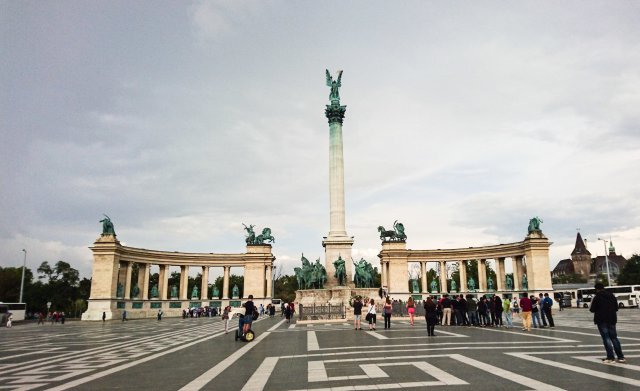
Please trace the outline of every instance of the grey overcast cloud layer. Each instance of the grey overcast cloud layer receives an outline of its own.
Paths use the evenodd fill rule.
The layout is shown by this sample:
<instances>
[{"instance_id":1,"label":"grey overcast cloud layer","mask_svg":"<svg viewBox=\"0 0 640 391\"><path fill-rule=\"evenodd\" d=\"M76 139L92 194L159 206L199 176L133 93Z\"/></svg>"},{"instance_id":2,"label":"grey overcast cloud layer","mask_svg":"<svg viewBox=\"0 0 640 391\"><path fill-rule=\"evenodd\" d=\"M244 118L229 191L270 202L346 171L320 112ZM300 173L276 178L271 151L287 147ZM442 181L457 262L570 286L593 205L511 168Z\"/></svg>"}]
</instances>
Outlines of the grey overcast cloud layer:
<instances>
[{"instance_id":1,"label":"grey overcast cloud layer","mask_svg":"<svg viewBox=\"0 0 640 391\"><path fill-rule=\"evenodd\" d=\"M123 245L168 251L244 253L243 223L271 227L276 240L273 250L278 268L290 273L303 251L309 259L324 258L321 240L328 232L328 125L323 111L329 95L323 71L343 69L342 103L347 105L344 139L347 232L355 237L353 259L363 257L377 265L380 243L376 228L400 220L406 227L409 249L481 246L523 240L530 217L541 216L543 230L552 242L551 267L571 254L578 227L594 255L604 254L599 237L611 237L618 252L627 257L640 250L639 158L640 154L640 1L413 2L363 1L335 2L20 1L0 1L0 266L21 266L24 247L32 270L44 261L68 260L85 277L91 277L91 244L100 235L102 213L110 215Z\"/></svg>"}]
</instances>

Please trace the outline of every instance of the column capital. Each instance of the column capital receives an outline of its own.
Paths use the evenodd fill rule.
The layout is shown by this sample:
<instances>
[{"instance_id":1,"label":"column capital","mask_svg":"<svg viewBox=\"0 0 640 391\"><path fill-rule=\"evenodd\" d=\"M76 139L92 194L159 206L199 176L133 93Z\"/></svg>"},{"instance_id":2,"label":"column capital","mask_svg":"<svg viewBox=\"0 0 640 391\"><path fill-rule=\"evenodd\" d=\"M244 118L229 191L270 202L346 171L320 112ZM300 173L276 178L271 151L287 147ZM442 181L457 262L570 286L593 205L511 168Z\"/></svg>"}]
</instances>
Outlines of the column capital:
<instances>
[{"instance_id":1,"label":"column capital","mask_svg":"<svg viewBox=\"0 0 640 391\"><path fill-rule=\"evenodd\" d=\"M328 119L329 124L336 123L342 124L345 115L346 107L341 105L332 103L331 105L326 105L325 114Z\"/></svg>"}]
</instances>

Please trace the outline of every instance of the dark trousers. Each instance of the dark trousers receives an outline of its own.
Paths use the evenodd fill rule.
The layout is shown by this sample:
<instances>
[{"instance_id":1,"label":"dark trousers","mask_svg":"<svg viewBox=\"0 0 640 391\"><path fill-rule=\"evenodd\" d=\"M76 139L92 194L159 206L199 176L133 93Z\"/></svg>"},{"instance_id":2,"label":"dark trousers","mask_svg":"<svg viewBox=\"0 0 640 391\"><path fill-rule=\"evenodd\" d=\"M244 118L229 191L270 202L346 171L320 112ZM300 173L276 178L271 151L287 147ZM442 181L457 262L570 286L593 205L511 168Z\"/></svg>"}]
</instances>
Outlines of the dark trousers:
<instances>
[{"instance_id":1,"label":"dark trousers","mask_svg":"<svg viewBox=\"0 0 640 391\"><path fill-rule=\"evenodd\" d=\"M551 327L555 327L553 318L551 308L548 308L543 311L548 321L549 326Z\"/></svg>"},{"instance_id":2,"label":"dark trousers","mask_svg":"<svg viewBox=\"0 0 640 391\"><path fill-rule=\"evenodd\" d=\"M384 328L386 329L391 327L390 321L391 317L391 314L386 314L386 313L382 316L384 316Z\"/></svg>"},{"instance_id":3,"label":"dark trousers","mask_svg":"<svg viewBox=\"0 0 640 391\"><path fill-rule=\"evenodd\" d=\"M597 326L603 341L604 346L607 354L607 359L614 359L614 350L619 360L620 359L624 358L620 343L617 336L616 325L614 324L603 323L599 323Z\"/></svg>"}]
</instances>

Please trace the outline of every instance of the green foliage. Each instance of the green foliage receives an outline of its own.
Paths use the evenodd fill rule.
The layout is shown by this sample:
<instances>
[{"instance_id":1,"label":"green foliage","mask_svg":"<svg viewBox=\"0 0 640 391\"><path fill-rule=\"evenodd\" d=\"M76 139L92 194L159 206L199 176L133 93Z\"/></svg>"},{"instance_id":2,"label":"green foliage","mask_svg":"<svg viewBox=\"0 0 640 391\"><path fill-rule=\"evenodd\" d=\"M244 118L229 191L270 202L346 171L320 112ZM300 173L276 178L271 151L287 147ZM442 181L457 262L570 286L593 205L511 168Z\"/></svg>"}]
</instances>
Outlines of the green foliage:
<instances>
[{"instance_id":1,"label":"green foliage","mask_svg":"<svg viewBox=\"0 0 640 391\"><path fill-rule=\"evenodd\" d=\"M4 268L0 267L0 301L11 303L12 302L18 302L22 275L22 267L8 267ZM25 270L25 292L27 287L33 279L33 272L27 268Z\"/></svg>"},{"instance_id":2,"label":"green foliage","mask_svg":"<svg viewBox=\"0 0 640 391\"><path fill-rule=\"evenodd\" d=\"M586 283L587 281L588 280L581 275L579 274L566 274L568 275L563 275L555 277L552 278L552 283L555 284L559 284L580 283Z\"/></svg>"},{"instance_id":3,"label":"green foliage","mask_svg":"<svg viewBox=\"0 0 640 391\"><path fill-rule=\"evenodd\" d=\"M244 276L240 276L231 274L229 278L229 292L225 292L227 297L231 298L233 286L236 285L238 286L240 298L244 297L243 296L244 282ZM219 276L221 277L217 277L213 285L217 287L222 297L225 297L225 293L223 290L223 276Z\"/></svg>"},{"instance_id":4,"label":"green foliage","mask_svg":"<svg viewBox=\"0 0 640 391\"><path fill-rule=\"evenodd\" d=\"M36 269L39 274L38 279L34 281L34 274L29 268L25 269L25 276L23 300L27 305L27 312L45 312L47 309L46 302L52 302L51 311L63 311L70 316L79 315L86 306L86 302L90 296L91 280L85 278L80 280L78 271L70 266L67 262L59 261L52 267L46 260ZM0 301L9 302L18 302L22 271L22 267L16 268L0 268Z\"/></svg>"},{"instance_id":5,"label":"green foliage","mask_svg":"<svg viewBox=\"0 0 640 391\"><path fill-rule=\"evenodd\" d=\"M617 282L618 285L633 285L640 284L640 254L633 254L630 259L627 260L627 262L620 272Z\"/></svg>"},{"instance_id":6,"label":"green foliage","mask_svg":"<svg viewBox=\"0 0 640 391\"><path fill-rule=\"evenodd\" d=\"M604 273L599 273L596 277L596 283L599 282L603 283L605 287L610 285L607 277Z\"/></svg>"},{"instance_id":7,"label":"green foliage","mask_svg":"<svg viewBox=\"0 0 640 391\"><path fill-rule=\"evenodd\" d=\"M295 291L298 289L297 282L295 275L283 275L275 280L274 293L274 298L278 298L289 302L294 301L296 296Z\"/></svg>"}]
</instances>

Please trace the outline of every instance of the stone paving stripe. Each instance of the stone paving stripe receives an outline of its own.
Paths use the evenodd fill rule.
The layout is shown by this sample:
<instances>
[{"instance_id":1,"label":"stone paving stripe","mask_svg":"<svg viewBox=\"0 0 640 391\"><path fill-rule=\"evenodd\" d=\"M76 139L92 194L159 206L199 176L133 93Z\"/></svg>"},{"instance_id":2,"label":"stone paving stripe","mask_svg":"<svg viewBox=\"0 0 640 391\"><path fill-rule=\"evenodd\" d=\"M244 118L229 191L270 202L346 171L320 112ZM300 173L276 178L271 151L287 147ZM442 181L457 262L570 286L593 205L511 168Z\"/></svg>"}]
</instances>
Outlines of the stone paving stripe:
<instances>
[{"instance_id":1,"label":"stone paving stripe","mask_svg":"<svg viewBox=\"0 0 640 391\"><path fill-rule=\"evenodd\" d=\"M640 387L640 381L637 380L602 372L567 364L561 362L549 360L545 360L532 356L527 353L505 353L526 360L532 361L538 364L543 364L559 368L608 380L631 385L636 387ZM600 364L606 366L609 364ZM620 364L621 367L623 364Z\"/></svg>"},{"instance_id":2,"label":"stone paving stripe","mask_svg":"<svg viewBox=\"0 0 640 391\"><path fill-rule=\"evenodd\" d=\"M427 362L423 361L419 361L417 362L413 362L412 364L427 374L433 376L441 382L447 385L467 385L468 383L462 380Z\"/></svg>"},{"instance_id":3,"label":"stone paving stripe","mask_svg":"<svg viewBox=\"0 0 640 391\"><path fill-rule=\"evenodd\" d=\"M553 340L560 342L579 342L579 341L561 338L541 335L524 332L514 331L507 331L503 329L483 328L479 328L480 330L487 331L497 332L509 334L514 334L518 335L544 339Z\"/></svg>"},{"instance_id":4,"label":"stone paving stripe","mask_svg":"<svg viewBox=\"0 0 640 391\"><path fill-rule=\"evenodd\" d=\"M307 351L313 351L320 350L319 344L317 338L315 331L307 331Z\"/></svg>"},{"instance_id":5,"label":"stone paving stripe","mask_svg":"<svg viewBox=\"0 0 640 391\"><path fill-rule=\"evenodd\" d=\"M553 330L556 332L573 334L591 336L601 338L600 334L581 332L572 331L566 330ZM640 341L640 338L629 337L625 337L621 336L618 335L618 339L632 340L636 341Z\"/></svg>"},{"instance_id":6,"label":"stone paving stripe","mask_svg":"<svg viewBox=\"0 0 640 391\"><path fill-rule=\"evenodd\" d=\"M492 365L458 354L453 354L449 357L456 360L487 372L507 380L512 381L530 388L533 390L548 391L562 391L563 389L539 381L501 368L496 366Z\"/></svg>"},{"instance_id":7,"label":"stone paving stripe","mask_svg":"<svg viewBox=\"0 0 640 391\"><path fill-rule=\"evenodd\" d=\"M380 365L376 364L361 364L360 366L364 373L370 378L387 378L390 376L380 368Z\"/></svg>"},{"instance_id":8,"label":"stone paving stripe","mask_svg":"<svg viewBox=\"0 0 640 391\"><path fill-rule=\"evenodd\" d=\"M100 378L120 371L157 358L173 352L178 351L191 346L224 334L224 331L207 337L200 338L195 341L177 346L177 347L137 360L100 372L94 374L53 388L48 389L52 391L59 391L68 389Z\"/></svg>"},{"instance_id":9,"label":"stone paving stripe","mask_svg":"<svg viewBox=\"0 0 640 391\"><path fill-rule=\"evenodd\" d=\"M271 332L271 330L275 329L285 322L285 319L283 319L267 331L250 343L247 344L213 367L211 368L200 376L180 389L180 391L195 390L199 390L218 376L222 372L228 368L246 353L267 337Z\"/></svg>"},{"instance_id":10,"label":"stone paving stripe","mask_svg":"<svg viewBox=\"0 0 640 391\"><path fill-rule=\"evenodd\" d=\"M629 364L629 358L635 358L640 357L640 355L631 355L625 354L625 359L627 359L627 363L617 363L611 365L618 365L622 366L626 369L632 369L630 370L640 371L640 365L635 365ZM572 356L572 358L586 361L601 364L602 354L595 356Z\"/></svg>"},{"instance_id":11,"label":"stone paving stripe","mask_svg":"<svg viewBox=\"0 0 640 391\"><path fill-rule=\"evenodd\" d=\"M296 324L291 324L289 327L289 329L294 329L296 326Z\"/></svg>"},{"instance_id":12,"label":"stone paving stripe","mask_svg":"<svg viewBox=\"0 0 640 391\"><path fill-rule=\"evenodd\" d=\"M309 361L307 365L308 369L308 382L314 382L327 381L328 377L325 366L323 361Z\"/></svg>"},{"instance_id":13,"label":"stone paving stripe","mask_svg":"<svg viewBox=\"0 0 640 391\"><path fill-rule=\"evenodd\" d=\"M383 340L389 339L389 338L379 333L377 333L374 331L368 331L367 333L372 336L378 339Z\"/></svg>"},{"instance_id":14,"label":"stone paving stripe","mask_svg":"<svg viewBox=\"0 0 640 391\"><path fill-rule=\"evenodd\" d=\"M266 357L261 364L248 381L242 389L242 391L262 391L264 388L269 378L279 359L278 357Z\"/></svg>"}]
</instances>

